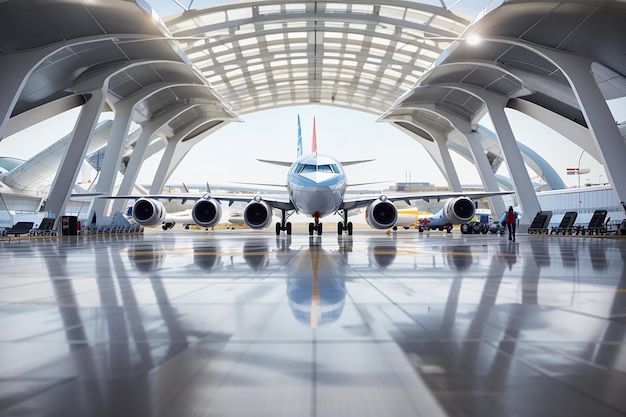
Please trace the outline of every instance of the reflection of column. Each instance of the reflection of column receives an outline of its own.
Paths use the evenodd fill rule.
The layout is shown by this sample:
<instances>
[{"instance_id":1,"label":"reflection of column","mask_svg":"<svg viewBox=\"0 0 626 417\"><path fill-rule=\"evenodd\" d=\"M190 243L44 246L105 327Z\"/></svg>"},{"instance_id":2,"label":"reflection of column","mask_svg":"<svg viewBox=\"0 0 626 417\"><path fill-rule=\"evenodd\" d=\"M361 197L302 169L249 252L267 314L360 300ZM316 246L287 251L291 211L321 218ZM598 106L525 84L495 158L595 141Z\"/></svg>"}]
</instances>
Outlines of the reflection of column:
<instances>
[{"instance_id":1,"label":"reflection of column","mask_svg":"<svg viewBox=\"0 0 626 417\"><path fill-rule=\"evenodd\" d=\"M450 287L448 297L446 301L446 305L442 319L442 321L439 338L443 339L448 339L452 337L453 330L456 320L456 316L460 293L462 287L463 277L459 272L454 279Z\"/></svg>"},{"instance_id":2,"label":"reflection of column","mask_svg":"<svg viewBox=\"0 0 626 417\"><path fill-rule=\"evenodd\" d=\"M108 334L109 374L116 377L129 377L131 368L129 338L127 325L124 314L124 309L119 305L115 289L116 285L113 279L113 274L110 263L111 256L109 247L103 248L106 252L97 247L93 249L98 252L95 258L95 264L96 282L100 299L101 309L105 312Z\"/></svg>"},{"instance_id":3,"label":"reflection of column","mask_svg":"<svg viewBox=\"0 0 626 417\"><path fill-rule=\"evenodd\" d=\"M590 359L594 362L607 367L612 370L616 369L619 361L622 357L624 348L622 343L622 349L605 342L613 342L626 340L626 326L621 322L612 318L624 316L624 306L626 306L626 279L626 248L621 247L622 267L622 272L619 282L617 282L615 294L609 312L609 320L606 320L607 324L604 332L602 336L602 342L594 352L594 356ZM624 392L623 389L618 392ZM618 384L623 386L624 384Z\"/></svg>"},{"instance_id":4,"label":"reflection of column","mask_svg":"<svg viewBox=\"0 0 626 417\"><path fill-rule=\"evenodd\" d=\"M517 311L527 308L522 305L511 305L508 323L496 348L496 353L490 368L488 376L488 382L491 389L501 389L506 382L512 364L515 358L515 352L519 338L521 327L525 318L525 311Z\"/></svg>"},{"instance_id":5,"label":"reflection of column","mask_svg":"<svg viewBox=\"0 0 626 417\"><path fill-rule=\"evenodd\" d=\"M169 297L160 277L155 274L150 279L157 302L160 311L169 336L170 343L166 357L169 358L187 349L189 345L186 334L179 321L176 311L172 306L170 302Z\"/></svg>"},{"instance_id":6,"label":"reflection of column","mask_svg":"<svg viewBox=\"0 0 626 417\"><path fill-rule=\"evenodd\" d=\"M535 262L525 261L523 270L521 286L522 284L522 304L527 304L538 305L538 286L541 267L550 265L550 256L549 252L550 248L546 240L542 239L531 239L531 249Z\"/></svg>"},{"instance_id":7,"label":"reflection of column","mask_svg":"<svg viewBox=\"0 0 626 417\"><path fill-rule=\"evenodd\" d=\"M100 385L99 370L94 357L94 351L89 346L89 342L80 312L80 308L75 296L76 292L73 287L73 283L71 279L58 278L71 276L66 269L67 259L64 252L60 251L57 256L51 256L47 253L41 256L46 262L48 273L55 296L56 305L63 325L70 354L70 359L74 364L80 378L93 378L93 388L85 390L86 401L89 406L85 409L100 410L106 409Z\"/></svg>"},{"instance_id":8,"label":"reflection of column","mask_svg":"<svg viewBox=\"0 0 626 417\"><path fill-rule=\"evenodd\" d=\"M481 345L477 340L481 340L484 329L487 323L487 320L494 307L507 264L501 256L492 256L490 264L479 304L471 322L464 340L459 357L461 363L476 363Z\"/></svg>"},{"instance_id":9,"label":"reflection of column","mask_svg":"<svg viewBox=\"0 0 626 417\"><path fill-rule=\"evenodd\" d=\"M145 369L151 369L154 365L154 363L148 341L148 337L145 330L132 283L128 276L127 272L121 259L119 251L111 251L111 258L119 284L122 301L127 318L130 325L130 329L137 351L143 362Z\"/></svg>"}]
</instances>

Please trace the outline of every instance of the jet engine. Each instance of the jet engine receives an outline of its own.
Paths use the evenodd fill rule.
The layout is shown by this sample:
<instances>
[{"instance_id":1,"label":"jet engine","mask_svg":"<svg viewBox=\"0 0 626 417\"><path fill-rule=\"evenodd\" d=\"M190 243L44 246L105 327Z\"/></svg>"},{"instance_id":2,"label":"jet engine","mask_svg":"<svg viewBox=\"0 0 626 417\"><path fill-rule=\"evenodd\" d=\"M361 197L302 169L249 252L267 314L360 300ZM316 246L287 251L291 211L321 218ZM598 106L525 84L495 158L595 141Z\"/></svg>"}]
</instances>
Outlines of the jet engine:
<instances>
[{"instance_id":1,"label":"jet engine","mask_svg":"<svg viewBox=\"0 0 626 417\"><path fill-rule=\"evenodd\" d=\"M222 212L222 207L219 201L212 198L203 198L196 201L192 208L191 213L193 219L196 224L202 227L213 227L219 222Z\"/></svg>"},{"instance_id":2,"label":"jet engine","mask_svg":"<svg viewBox=\"0 0 626 417\"><path fill-rule=\"evenodd\" d=\"M396 224L398 217L398 212L396 206L384 196L374 201L366 209L365 217L368 224L371 228L382 229L389 228Z\"/></svg>"},{"instance_id":3,"label":"jet engine","mask_svg":"<svg viewBox=\"0 0 626 417\"><path fill-rule=\"evenodd\" d=\"M259 198L255 198L245 207L243 215L244 216L244 220L247 226L253 229L260 229L268 227L272 221L272 210L269 204Z\"/></svg>"},{"instance_id":4,"label":"jet engine","mask_svg":"<svg viewBox=\"0 0 626 417\"><path fill-rule=\"evenodd\" d=\"M448 223L455 224L468 222L474 217L475 211L475 206L473 201L466 197L458 197L448 201L443 208L443 216Z\"/></svg>"},{"instance_id":5,"label":"jet engine","mask_svg":"<svg viewBox=\"0 0 626 417\"><path fill-rule=\"evenodd\" d=\"M139 198L135 203L132 211L134 220L140 225L148 227L164 223L166 220L167 213L162 203L157 200L146 198Z\"/></svg>"}]
</instances>

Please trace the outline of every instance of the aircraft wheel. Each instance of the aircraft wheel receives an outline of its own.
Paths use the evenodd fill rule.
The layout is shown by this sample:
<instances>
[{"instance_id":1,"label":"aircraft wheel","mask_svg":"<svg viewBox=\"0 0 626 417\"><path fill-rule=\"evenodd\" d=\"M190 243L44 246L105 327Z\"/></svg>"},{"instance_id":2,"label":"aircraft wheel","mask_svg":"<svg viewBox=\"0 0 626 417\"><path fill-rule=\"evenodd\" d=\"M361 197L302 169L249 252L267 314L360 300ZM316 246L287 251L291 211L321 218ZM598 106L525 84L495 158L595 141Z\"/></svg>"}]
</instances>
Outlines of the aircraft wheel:
<instances>
[{"instance_id":1,"label":"aircraft wheel","mask_svg":"<svg viewBox=\"0 0 626 417\"><path fill-rule=\"evenodd\" d=\"M488 230L488 226L487 225L483 225L482 230L481 228L481 233L483 234L487 234Z\"/></svg>"},{"instance_id":2,"label":"aircraft wheel","mask_svg":"<svg viewBox=\"0 0 626 417\"><path fill-rule=\"evenodd\" d=\"M163 223L162 228L163 230L167 230L169 228L164 224Z\"/></svg>"},{"instance_id":3,"label":"aircraft wheel","mask_svg":"<svg viewBox=\"0 0 626 417\"><path fill-rule=\"evenodd\" d=\"M337 229L338 235L342 235L343 231L343 224L342 222L338 222L337 227Z\"/></svg>"},{"instance_id":4,"label":"aircraft wheel","mask_svg":"<svg viewBox=\"0 0 626 417\"><path fill-rule=\"evenodd\" d=\"M280 235L281 229L281 225L278 221L275 226L276 234L277 236Z\"/></svg>"},{"instance_id":5,"label":"aircraft wheel","mask_svg":"<svg viewBox=\"0 0 626 417\"><path fill-rule=\"evenodd\" d=\"M309 223L309 235L312 236L314 232L314 225L313 223Z\"/></svg>"},{"instance_id":6,"label":"aircraft wheel","mask_svg":"<svg viewBox=\"0 0 626 417\"><path fill-rule=\"evenodd\" d=\"M320 237L322 234L322 229L323 231L322 224L323 223L318 223L317 232L317 233Z\"/></svg>"},{"instance_id":7,"label":"aircraft wheel","mask_svg":"<svg viewBox=\"0 0 626 417\"><path fill-rule=\"evenodd\" d=\"M393 231L397 231L397 226L393 226L392 229Z\"/></svg>"},{"instance_id":8,"label":"aircraft wheel","mask_svg":"<svg viewBox=\"0 0 626 417\"><path fill-rule=\"evenodd\" d=\"M462 223L460 227L460 230L462 234L467 234L469 231L469 225L466 223Z\"/></svg>"},{"instance_id":9,"label":"aircraft wheel","mask_svg":"<svg viewBox=\"0 0 626 417\"><path fill-rule=\"evenodd\" d=\"M348 231L348 235L352 235L353 233L353 224L352 222L348 222L347 227Z\"/></svg>"},{"instance_id":10,"label":"aircraft wheel","mask_svg":"<svg viewBox=\"0 0 626 417\"><path fill-rule=\"evenodd\" d=\"M287 235L291 235L292 233L292 224L291 222L287 222L286 225L286 231Z\"/></svg>"},{"instance_id":11,"label":"aircraft wheel","mask_svg":"<svg viewBox=\"0 0 626 417\"><path fill-rule=\"evenodd\" d=\"M451 233L452 229L452 226L448 226L446 229L447 233Z\"/></svg>"}]
</instances>

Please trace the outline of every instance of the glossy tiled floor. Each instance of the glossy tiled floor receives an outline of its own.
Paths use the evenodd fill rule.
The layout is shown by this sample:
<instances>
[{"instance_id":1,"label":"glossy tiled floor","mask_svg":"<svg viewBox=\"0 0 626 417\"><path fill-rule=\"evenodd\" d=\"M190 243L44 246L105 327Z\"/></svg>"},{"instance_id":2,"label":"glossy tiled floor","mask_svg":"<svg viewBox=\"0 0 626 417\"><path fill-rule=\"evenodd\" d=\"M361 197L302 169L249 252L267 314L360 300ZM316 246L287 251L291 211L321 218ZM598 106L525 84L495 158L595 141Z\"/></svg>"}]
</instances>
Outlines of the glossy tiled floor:
<instances>
[{"instance_id":1,"label":"glossy tiled floor","mask_svg":"<svg viewBox=\"0 0 626 417\"><path fill-rule=\"evenodd\" d=\"M329 235L310 238L300 230L290 237L243 231L182 231L148 232L143 236L27 240L0 243L0 416L251 416L255 417L446 416L494 417L625 416L626 408L626 240L520 236L516 244L496 235L465 236L455 233L401 231L391 237L380 231L358 230L352 238Z\"/></svg>"}]
</instances>

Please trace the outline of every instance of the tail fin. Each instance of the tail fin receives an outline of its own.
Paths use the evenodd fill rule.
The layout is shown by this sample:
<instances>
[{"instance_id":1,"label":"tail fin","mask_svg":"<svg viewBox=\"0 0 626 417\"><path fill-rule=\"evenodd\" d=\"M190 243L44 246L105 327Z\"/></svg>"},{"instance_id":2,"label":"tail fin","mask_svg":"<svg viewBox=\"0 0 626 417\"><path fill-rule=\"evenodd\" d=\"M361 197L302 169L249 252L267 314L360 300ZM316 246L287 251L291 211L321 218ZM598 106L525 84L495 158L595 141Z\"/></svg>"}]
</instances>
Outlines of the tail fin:
<instances>
[{"instance_id":1,"label":"tail fin","mask_svg":"<svg viewBox=\"0 0 626 417\"><path fill-rule=\"evenodd\" d=\"M312 153L317 153L317 149L316 132L316 121L314 116L313 123L312 144Z\"/></svg>"},{"instance_id":2,"label":"tail fin","mask_svg":"<svg viewBox=\"0 0 626 417\"><path fill-rule=\"evenodd\" d=\"M298 158L303 155L302 142L302 136L300 118L298 114L297 119L297 156Z\"/></svg>"}]
</instances>

